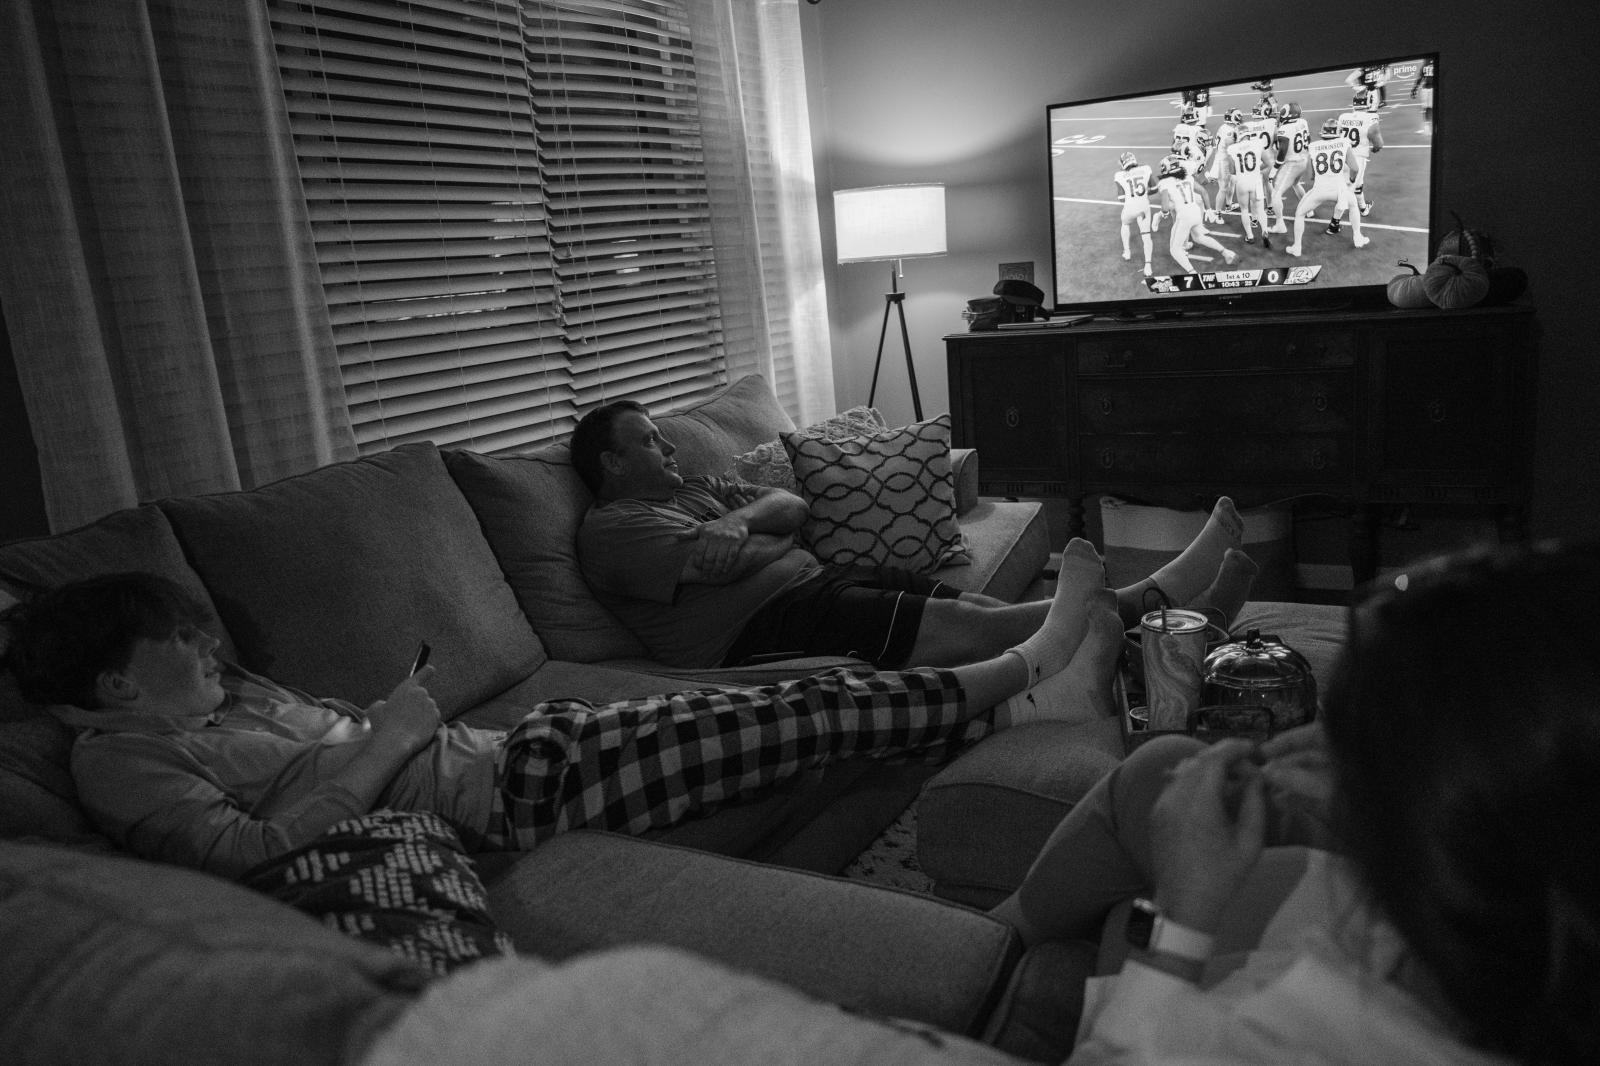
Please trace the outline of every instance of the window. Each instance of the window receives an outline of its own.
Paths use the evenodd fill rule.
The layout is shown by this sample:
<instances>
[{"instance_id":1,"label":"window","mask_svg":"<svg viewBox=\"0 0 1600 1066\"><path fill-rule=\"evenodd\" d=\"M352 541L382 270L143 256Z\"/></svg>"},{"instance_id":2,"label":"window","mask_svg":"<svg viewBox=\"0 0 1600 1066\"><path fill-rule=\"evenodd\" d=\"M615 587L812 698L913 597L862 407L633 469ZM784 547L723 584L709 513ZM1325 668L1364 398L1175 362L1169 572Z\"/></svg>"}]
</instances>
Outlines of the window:
<instances>
[{"instance_id":1,"label":"window","mask_svg":"<svg viewBox=\"0 0 1600 1066\"><path fill-rule=\"evenodd\" d=\"M352 421L363 453L418 440L504 453L566 436L578 411L604 397L628 396L662 406L709 392L725 380L692 44L677 0L594 0L588 3L499 0L271 0L279 64Z\"/></svg>"}]
</instances>

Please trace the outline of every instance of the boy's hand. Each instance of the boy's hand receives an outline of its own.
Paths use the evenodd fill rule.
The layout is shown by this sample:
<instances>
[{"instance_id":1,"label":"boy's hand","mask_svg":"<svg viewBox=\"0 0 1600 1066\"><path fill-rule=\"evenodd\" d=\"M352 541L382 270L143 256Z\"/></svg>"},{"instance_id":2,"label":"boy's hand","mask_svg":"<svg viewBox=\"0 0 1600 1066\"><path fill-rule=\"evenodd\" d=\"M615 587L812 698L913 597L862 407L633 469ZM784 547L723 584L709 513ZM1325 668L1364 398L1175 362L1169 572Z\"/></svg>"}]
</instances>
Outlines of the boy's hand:
<instances>
[{"instance_id":1,"label":"boy's hand","mask_svg":"<svg viewBox=\"0 0 1600 1066\"><path fill-rule=\"evenodd\" d=\"M1152 809L1151 844L1156 901L1177 923L1205 932L1215 932L1226 906L1258 858L1264 844L1266 828L1265 801L1260 771L1252 744L1241 740L1222 740L1193 755L1173 769L1172 778Z\"/></svg>"},{"instance_id":2,"label":"boy's hand","mask_svg":"<svg viewBox=\"0 0 1600 1066\"><path fill-rule=\"evenodd\" d=\"M375 732L407 738L416 741L430 740L442 721L436 702L424 686L436 671L432 665L426 665L415 674L402 680L386 698L371 705L368 710Z\"/></svg>"}]
</instances>

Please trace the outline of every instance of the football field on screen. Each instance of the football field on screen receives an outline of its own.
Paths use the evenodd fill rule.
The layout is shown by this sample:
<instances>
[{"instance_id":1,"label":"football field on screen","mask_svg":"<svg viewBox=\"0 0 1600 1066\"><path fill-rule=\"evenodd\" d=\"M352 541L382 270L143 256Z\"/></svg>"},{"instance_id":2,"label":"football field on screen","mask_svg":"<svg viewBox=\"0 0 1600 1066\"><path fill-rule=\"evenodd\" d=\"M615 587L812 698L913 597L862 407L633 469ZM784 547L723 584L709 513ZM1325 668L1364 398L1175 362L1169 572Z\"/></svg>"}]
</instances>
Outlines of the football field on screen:
<instances>
[{"instance_id":1,"label":"football field on screen","mask_svg":"<svg viewBox=\"0 0 1600 1066\"><path fill-rule=\"evenodd\" d=\"M1113 300L1145 295L1142 246L1136 224L1130 227L1131 260L1122 259L1120 209L1113 180L1121 153L1130 152L1154 171L1169 149L1181 109L1178 93L1089 105L1051 123L1053 221L1058 252L1057 294L1064 300ZM1299 194L1292 188L1283 195L1288 233L1271 234L1272 250L1263 249L1259 230L1253 244L1246 244L1238 212L1223 212L1223 224L1206 226L1219 243L1240 256L1232 268L1285 268L1318 265L1322 272L1306 291L1348 284L1382 284L1401 269L1395 265L1403 257L1424 268L1432 257L1428 242L1429 164L1432 134L1424 132L1422 102L1410 98L1411 76L1390 81L1387 106L1378 111L1384 148L1369 162L1364 195L1373 208L1361 221L1369 246L1354 248L1348 218L1339 234L1326 233L1333 205L1322 205L1306 223L1300 258L1289 255ZM1279 105L1298 102L1315 141L1324 120L1350 110L1354 90L1336 73L1276 79L1273 92ZM1222 126L1222 114L1235 106L1248 115L1263 95L1245 83L1213 89L1206 127L1214 132ZM1152 268L1157 275L1183 272L1169 252L1170 214L1153 237ZM1224 269L1221 255L1198 245L1189 252L1197 271ZM1310 189L1309 174L1300 183Z\"/></svg>"}]
</instances>

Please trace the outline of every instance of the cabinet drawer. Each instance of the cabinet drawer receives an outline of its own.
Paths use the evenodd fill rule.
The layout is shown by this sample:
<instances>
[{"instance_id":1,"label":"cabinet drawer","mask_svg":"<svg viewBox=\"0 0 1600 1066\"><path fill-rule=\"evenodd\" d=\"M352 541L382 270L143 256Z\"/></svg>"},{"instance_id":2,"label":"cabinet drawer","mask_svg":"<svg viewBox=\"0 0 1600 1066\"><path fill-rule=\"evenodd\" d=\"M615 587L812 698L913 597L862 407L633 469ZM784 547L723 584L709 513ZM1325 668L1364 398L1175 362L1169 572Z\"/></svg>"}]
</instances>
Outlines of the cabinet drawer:
<instances>
[{"instance_id":1,"label":"cabinet drawer","mask_svg":"<svg viewBox=\"0 0 1600 1066\"><path fill-rule=\"evenodd\" d=\"M1221 437L1193 434L1129 435L1092 435L1079 438L1079 455L1086 482L1110 481L1127 485L1183 483L1193 481L1245 485L1290 483L1308 486L1343 486L1351 476L1351 438L1347 435L1323 434L1239 436Z\"/></svg>"},{"instance_id":2,"label":"cabinet drawer","mask_svg":"<svg viewBox=\"0 0 1600 1066\"><path fill-rule=\"evenodd\" d=\"M1354 380L1350 374L1234 374L1207 377L1169 376L1135 379L1119 378L1084 380L1075 403L1079 426L1087 433L1149 432L1328 433L1350 430L1355 413Z\"/></svg>"},{"instance_id":3,"label":"cabinet drawer","mask_svg":"<svg viewBox=\"0 0 1600 1066\"><path fill-rule=\"evenodd\" d=\"M1077 346L1075 357L1079 377L1150 373L1189 373L1260 369L1290 369L1354 367L1357 346L1354 332L1300 328L1279 330L1196 330L1083 338Z\"/></svg>"}]
</instances>

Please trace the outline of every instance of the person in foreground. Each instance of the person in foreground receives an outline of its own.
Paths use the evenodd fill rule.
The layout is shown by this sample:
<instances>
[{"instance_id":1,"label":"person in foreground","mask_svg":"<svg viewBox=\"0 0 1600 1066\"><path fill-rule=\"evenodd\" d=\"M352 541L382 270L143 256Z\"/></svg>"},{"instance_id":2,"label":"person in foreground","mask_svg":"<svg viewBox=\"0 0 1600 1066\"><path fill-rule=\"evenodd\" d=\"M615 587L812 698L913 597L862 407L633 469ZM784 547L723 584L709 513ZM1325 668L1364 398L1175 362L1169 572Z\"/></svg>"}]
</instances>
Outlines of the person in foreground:
<instances>
[{"instance_id":1,"label":"person in foreground","mask_svg":"<svg viewBox=\"0 0 1600 1066\"><path fill-rule=\"evenodd\" d=\"M795 540L809 512L806 500L786 490L716 477L679 475L673 444L662 435L641 404L624 399L586 413L571 437L572 464L596 497L577 534L580 567L592 590L642 642L656 660L682 667L730 666L767 656L854 656L886 669L958 665L993 657L1033 635L1043 622L1048 601L1009 604L892 567L839 568L821 564ZM1158 587L1172 606L1206 607L1231 620L1247 599L1258 566L1241 549L1243 522L1231 500L1223 496L1189 548L1144 580L1115 592L1122 623L1129 626L1160 601L1144 602L1147 591ZM1069 593L1085 600L1105 587L1104 568L1092 545L1080 538L1064 549L1057 582ZM1033 679L1039 691L1014 703L1019 716L1057 716L1056 684L1047 671ZM1076 642L1068 639L1061 653L1070 656Z\"/></svg>"},{"instance_id":2,"label":"person in foreground","mask_svg":"<svg viewBox=\"0 0 1600 1066\"><path fill-rule=\"evenodd\" d=\"M1076 806L1053 835L1018 893L995 910L1029 941L1098 936L1112 904L1144 895L1176 930L1157 928L1115 976L1092 979L1069 1064L1339 1064L1343 1066L1588 1066L1600 1048L1600 700L1600 627L1574 622L1570 606L1600 601L1600 545L1482 550L1446 560L1373 597L1355 612L1347 651L1329 688L1324 719L1268 741L1259 753L1242 741L1155 740L1141 747ZM519 1064L534 1047L545 1057L602 1063L990 1065L1020 1062L964 1037L843 1012L793 991L679 952L633 947L582 956L555 966L524 958L476 964L436 984L375 1047L365 1066L422 1066L435 1061ZM1236 919L1265 846L1295 841L1312 843L1303 877L1269 914L1243 915L1266 927L1246 953L1206 961L1208 939ZM615 1002L636 1006L618 1023Z\"/></svg>"},{"instance_id":3,"label":"person in foreground","mask_svg":"<svg viewBox=\"0 0 1600 1066\"><path fill-rule=\"evenodd\" d=\"M1436 561L1371 597L1353 612L1349 643L1329 687L1323 719L1254 747L1236 739L1206 747L1188 737L1150 742L1111 772L1059 826L1018 892L994 911L1030 940L1099 936L1107 912L1118 900L1144 896L1161 922L1148 938L1143 903L1135 939L1149 939L1115 977L1092 980L1072 1062L1589 1063L1600 1051L1600 720L1600 629L1571 621L1567 606L1600 599L1600 543L1568 548L1547 544L1529 548L1481 549ZM1256 948L1243 957L1209 959L1211 942L1267 845L1309 844L1306 872L1269 920Z\"/></svg>"},{"instance_id":4,"label":"person in foreground","mask_svg":"<svg viewBox=\"0 0 1600 1066\"><path fill-rule=\"evenodd\" d=\"M990 709L1023 691L1037 672L1064 673L1081 696L1080 714L1111 714L1108 684L1119 652L1120 626L1108 598L1057 594L1038 633L994 658L953 668L886 673L844 668L773 686L681 692L596 707L578 699L542 703L508 734L443 723L427 688L433 665L399 682L387 698L365 708L292 690L213 657L219 642L204 631L205 613L177 585L154 575L129 572L62 585L0 615L11 637L3 660L26 697L78 729L70 765L81 802L104 832L134 854L232 876L303 845L337 822L381 807L439 813L473 850L523 850L565 830L590 827L635 833L668 824L836 757L916 750L976 737L1007 723Z\"/></svg>"}]
</instances>

